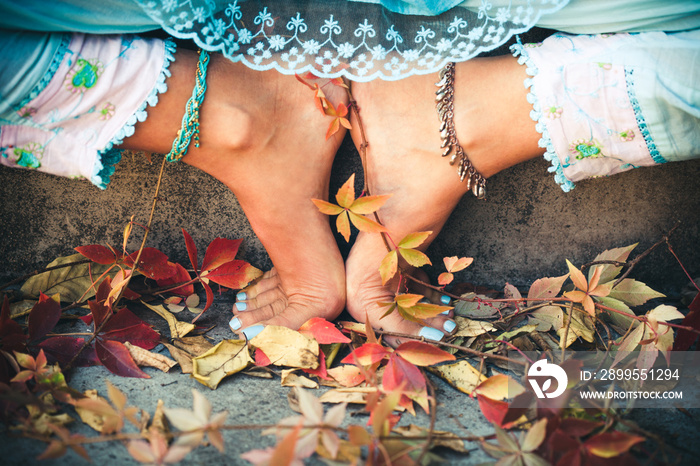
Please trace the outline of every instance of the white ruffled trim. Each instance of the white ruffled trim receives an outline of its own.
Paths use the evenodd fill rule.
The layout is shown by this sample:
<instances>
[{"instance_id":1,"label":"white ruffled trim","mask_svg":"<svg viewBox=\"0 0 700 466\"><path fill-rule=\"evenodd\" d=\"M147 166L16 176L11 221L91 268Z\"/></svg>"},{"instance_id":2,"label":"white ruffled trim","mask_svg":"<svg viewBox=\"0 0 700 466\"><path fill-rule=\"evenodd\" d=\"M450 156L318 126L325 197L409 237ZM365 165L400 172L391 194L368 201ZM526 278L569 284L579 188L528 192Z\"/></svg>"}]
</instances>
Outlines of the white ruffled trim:
<instances>
[{"instance_id":1,"label":"white ruffled trim","mask_svg":"<svg viewBox=\"0 0 700 466\"><path fill-rule=\"evenodd\" d=\"M526 72L530 77L524 80L524 87L529 90L527 97L528 102L532 105L533 109L530 113L531 119L537 123L535 128L542 136L538 142L538 146L545 149L544 158L551 163L551 167L547 168L550 173L555 173L554 178L556 183L559 184L564 192L569 192L575 187L574 183L565 177L560 161L553 146L537 96L532 91L533 77L537 75L538 69L518 37L517 43L512 45L510 49L514 57L518 57L518 63L526 66Z\"/></svg>"},{"instance_id":2,"label":"white ruffled trim","mask_svg":"<svg viewBox=\"0 0 700 466\"><path fill-rule=\"evenodd\" d=\"M100 151L93 170L91 181L101 189L105 189L114 171L114 165L120 161L121 157L121 152L112 147L122 144L124 139L133 135L135 131L135 126L137 122L144 122L147 118L147 107L153 107L157 105L159 98L159 94L166 92L168 88L165 80L172 75L169 69L170 64L175 60L176 44L169 38L164 41L164 59L163 64L155 85L144 101L134 113L129 118L121 129L116 133L103 150Z\"/></svg>"}]
</instances>

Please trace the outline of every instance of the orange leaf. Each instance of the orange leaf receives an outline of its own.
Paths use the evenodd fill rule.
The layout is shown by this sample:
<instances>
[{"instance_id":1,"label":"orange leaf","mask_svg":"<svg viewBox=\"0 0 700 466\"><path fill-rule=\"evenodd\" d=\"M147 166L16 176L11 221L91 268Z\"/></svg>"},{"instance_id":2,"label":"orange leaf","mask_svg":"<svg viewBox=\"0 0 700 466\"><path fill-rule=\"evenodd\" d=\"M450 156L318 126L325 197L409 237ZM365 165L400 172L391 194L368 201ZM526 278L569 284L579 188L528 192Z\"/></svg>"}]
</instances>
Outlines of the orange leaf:
<instances>
[{"instance_id":1,"label":"orange leaf","mask_svg":"<svg viewBox=\"0 0 700 466\"><path fill-rule=\"evenodd\" d=\"M286 466L290 465L296 459L295 450L300 430L303 425L299 424L284 437L277 445L270 459L269 464L273 465Z\"/></svg>"},{"instance_id":2,"label":"orange leaf","mask_svg":"<svg viewBox=\"0 0 700 466\"><path fill-rule=\"evenodd\" d=\"M465 257L459 258L458 259L457 256L445 257L443 260L447 271L453 273L458 272L462 270L471 265L474 259Z\"/></svg>"},{"instance_id":3,"label":"orange leaf","mask_svg":"<svg viewBox=\"0 0 700 466\"><path fill-rule=\"evenodd\" d=\"M636 444L645 441L644 437L624 433L622 432L614 431L612 432L606 432L596 435L585 442L584 447L593 455L604 458L612 458L620 455L626 452Z\"/></svg>"},{"instance_id":4,"label":"orange leaf","mask_svg":"<svg viewBox=\"0 0 700 466\"><path fill-rule=\"evenodd\" d=\"M454 279L454 275L449 272L445 272L440 274L438 278L438 282L439 284L444 286L450 284Z\"/></svg>"},{"instance_id":5,"label":"orange leaf","mask_svg":"<svg viewBox=\"0 0 700 466\"><path fill-rule=\"evenodd\" d=\"M336 228L338 232L342 235L347 242L349 242L351 232L350 227L347 210L337 216L336 223Z\"/></svg>"},{"instance_id":6,"label":"orange leaf","mask_svg":"<svg viewBox=\"0 0 700 466\"><path fill-rule=\"evenodd\" d=\"M424 295L405 293L407 294L402 294L395 297L395 301L397 305L406 308L412 307L416 305L422 299L424 299Z\"/></svg>"},{"instance_id":7,"label":"orange leaf","mask_svg":"<svg viewBox=\"0 0 700 466\"><path fill-rule=\"evenodd\" d=\"M418 402L421 407L427 412L429 411L427 400L427 390L425 378L419 369L413 364L396 354L392 354L386 366L382 380L382 387L385 392L399 391L402 395L401 399L406 396ZM408 408L409 404L400 403Z\"/></svg>"},{"instance_id":8,"label":"orange leaf","mask_svg":"<svg viewBox=\"0 0 700 466\"><path fill-rule=\"evenodd\" d=\"M353 365L348 365L346 364L341 366L335 367L327 370L327 372L332 378L345 387L354 387L365 381L365 378L359 368Z\"/></svg>"},{"instance_id":9,"label":"orange leaf","mask_svg":"<svg viewBox=\"0 0 700 466\"><path fill-rule=\"evenodd\" d=\"M431 262L427 255L422 252L415 249L405 249L399 246L398 250L402 257L411 265L415 267L421 267L424 265L431 265Z\"/></svg>"},{"instance_id":10,"label":"orange leaf","mask_svg":"<svg viewBox=\"0 0 700 466\"><path fill-rule=\"evenodd\" d=\"M400 345L395 351L398 354L409 362L416 365L423 366L428 366L442 362L455 360L455 356L432 345L427 343L416 341L410 341Z\"/></svg>"},{"instance_id":11,"label":"orange leaf","mask_svg":"<svg viewBox=\"0 0 700 466\"><path fill-rule=\"evenodd\" d=\"M425 232L418 232L412 233L406 236L399 242L397 246L401 248L407 248L411 249L419 246L424 243L427 238L432 234L432 231Z\"/></svg>"},{"instance_id":12,"label":"orange leaf","mask_svg":"<svg viewBox=\"0 0 700 466\"><path fill-rule=\"evenodd\" d=\"M419 303L409 307L399 307L398 309L400 314L407 319L416 322L421 323L425 320L436 316L444 312L452 309L452 307L438 305L427 303Z\"/></svg>"},{"instance_id":13,"label":"orange leaf","mask_svg":"<svg viewBox=\"0 0 700 466\"><path fill-rule=\"evenodd\" d=\"M502 374L496 374L481 382L473 391L474 393L488 397L492 399L499 400L511 397L509 391L510 378L506 375Z\"/></svg>"},{"instance_id":14,"label":"orange leaf","mask_svg":"<svg viewBox=\"0 0 700 466\"><path fill-rule=\"evenodd\" d=\"M328 139L335 134L340 130L340 123L338 118L334 118L329 125L325 138Z\"/></svg>"},{"instance_id":15,"label":"orange leaf","mask_svg":"<svg viewBox=\"0 0 700 466\"><path fill-rule=\"evenodd\" d=\"M362 216L356 214L351 211L348 211L349 217L353 224L359 230L364 232L373 233L377 233L386 232L387 230L384 226L366 217Z\"/></svg>"},{"instance_id":16,"label":"orange leaf","mask_svg":"<svg viewBox=\"0 0 700 466\"><path fill-rule=\"evenodd\" d=\"M380 361L390 354L390 350L377 343L366 343L356 349L342 360L341 363L348 364L358 364L362 366L368 366Z\"/></svg>"},{"instance_id":17,"label":"orange leaf","mask_svg":"<svg viewBox=\"0 0 700 466\"><path fill-rule=\"evenodd\" d=\"M385 285L395 274L397 270L398 266L398 256L396 250L390 252L385 256L380 265L379 271L382 279L382 285Z\"/></svg>"},{"instance_id":18,"label":"orange leaf","mask_svg":"<svg viewBox=\"0 0 700 466\"><path fill-rule=\"evenodd\" d=\"M566 260L567 265L569 269L571 279L575 286L579 289L583 291L588 291L588 284L586 279L582 272L571 263L570 261Z\"/></svg>"},{"instance_id":19,"label":"orange leaf","mask_svg":"<svg viewBox=\"0 0 700 466\"><path fill-rule=\"evenodd\" d=\"M350 177L341 187L338 191L336 195L336 199L339 206L349 210L355 200L355 190L354 186L355 178L354 172Z\"/></svg>"},{"instance_id":20,"label":"orange leaf","mask_svg":"<svg viewBox=\"0 0 700 466\"><path fill-rule=\"evenodd\" d=\"M316 205L320 212L326 215L338 215L344 211L344 209L338 205L332 204L326 201L317 199L311 199L314 204Z\"/></svg>"},{"instance_id":21,"label":"orange leaf","mask_svg":"<svg viewBox=\"0 0 700 466\"><path fill-rule=\"evenodd\" d=\"M343 343L349 343L352 341L340 332L334 325L323 318L319 317L314 317L303 324L299 330L300 333L313 338L320 344Z\"/></svg>"},{"instance_id":22,"label":"orange leaf","mask_svg":"<svg viewBox=\"0 0 700 466\"><path fill-rule=\"evenodd\" d=\"M295 73L295 78L300 82L311 89L311 90L315 90L319 86L317 84L313 84L313 85L307 82L306 79L316 79L316 78L313 74L309 73L308 73L302 77Z\"/></svg>"},{"instance_id":23,"label":"orange leaf","mask_svg":"<svg viewBox=\"0 0 700 466\"><path fill-rule=\"evenodd\" d=\"M389 194L385 195L364 196L355 200L349 210L359 215L365 215L373 213L381 208L384 204L393 194Z\"/></svg>"}]
</instances>

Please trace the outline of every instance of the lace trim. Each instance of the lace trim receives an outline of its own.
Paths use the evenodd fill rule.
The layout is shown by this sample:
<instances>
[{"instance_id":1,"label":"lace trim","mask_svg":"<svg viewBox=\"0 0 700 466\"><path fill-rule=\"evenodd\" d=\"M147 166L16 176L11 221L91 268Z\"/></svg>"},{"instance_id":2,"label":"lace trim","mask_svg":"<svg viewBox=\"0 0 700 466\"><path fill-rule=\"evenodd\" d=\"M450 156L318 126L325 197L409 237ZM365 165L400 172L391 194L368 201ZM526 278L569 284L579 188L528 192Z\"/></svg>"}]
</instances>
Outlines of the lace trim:
<instances>
[{"instance_id":1,"label":"lace trim","mask_svg":"<svg viewBox=\"0 0 700 466\"><path fill-rule=\"evenodd\" d=\"M552 143L539 102L536 95L532 91L533 82L532 77L536 76L538 72L537 67L518 37L517 42L510 47L511 52L514 57L518 57L518 63L526 66L526 73L531 77L524 80L524 87L529 90L527 97L528 102L532 105L533 109L530 113L531 119L536 122L536 129L542 136L538 142L538 146L545 149L544 158L552 164L547 170L551 173L555 173L554 178L555 182L560 185L564 192L569 192L575 187L574 183L566 178L563 172L563 168Z\"/></svg>"},{"instance_id":2,"label":"lace trim","mask_svg":"<svg viewBox=\"0 0 700 466\"><path fill-rule=\"evenodd\" d=\"M115 166L121 159L121 150L113 147L123 143L124 138L128 137L134 134L134 127L137 122L144 122L147 118L147 106L153 107L157 105L159 94L166 92L167 88L166 79L172 75L169 69L170 64L175 60L174 54L176 50L176 44L170 39L166 39L164 42L165 51L163 64L155 85L147 97L137 110L132 114L122 128L117 132L104 149L99 152L93 171L91 181L101 189L105 189L112 175L115 171Z\"/></svg>"},{"instance_id":3,"label":"lace trim","mask_svg":"<svg viewBox=\"0 0 700 466\"><path fill-rule=\"evenodd\" d=\"M233 61L259 71L274 69L286 75L311 72L320 77L329 78L344 76L359 82L366 82L376 78L395 80L410 76L437 72L450 61L459 62L499 47L514 35L531 29L542 15L554 13L565 6L570 0L523 0L513 5L496 7L484 0L478 10L459 9L456 13L452 10L406 26L384 9L375 16L358 17L343 25L339 20L350 6L340 1L317 2L323 10L313 17L303 17L293 2L270 2L270 6L259 6L257 2L214 2L203 0L156 2L152 0L136 0L148 15L172 36L193 41L202 49L212 52L220 52ZM353 9L380 8L372 3L363 3ZM383 24L374 24L370 17L383 20Z\"/></svg>"},{"instance_id":4,"label":"lace trim","mask_svg":"<svg viewBox=\"0 0 700 466\"><path fill-rule=\"evenodd\" d=\"M625 68L626 85L629 98L634 111L638 127L644 139L652 159L657 163L666 163L667 161L660 153L655 144L649 130L648 126L644 117L634 89L633 74L634 70L632 69Z\"/></svg>"},{"instance_id":5,"label":"lace trim","mask_svg":"<svg viewBox=\"0 0 700 466\"><path fill-rule=\"evenodd\" d=\"M40 95L52 79L62 62L72 39L72 34L64 34L57 48L47 71L26 97L17 107L18 110L24 107Z\"/></svg>"}]
</instances>

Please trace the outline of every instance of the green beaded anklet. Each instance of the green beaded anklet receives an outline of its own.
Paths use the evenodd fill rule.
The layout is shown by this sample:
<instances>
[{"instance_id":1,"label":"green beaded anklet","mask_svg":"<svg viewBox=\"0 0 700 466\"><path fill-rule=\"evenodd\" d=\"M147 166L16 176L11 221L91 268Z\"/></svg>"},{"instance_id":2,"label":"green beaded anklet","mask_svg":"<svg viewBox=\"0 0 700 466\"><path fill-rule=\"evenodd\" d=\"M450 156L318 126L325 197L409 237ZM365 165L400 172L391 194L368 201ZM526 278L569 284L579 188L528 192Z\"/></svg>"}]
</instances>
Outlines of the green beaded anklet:
<instances>
[{"instance_id":1,"label":"green beaded anklet","mask_svg":"<svg viewBox=\"0 0 700 466\"><path fill-rule=\"evenodd\" d=\"M194 136L194 146L199 148L199 110L204 98L206 90L206 81L207 67L209 60L209 55L205 50L200 50L196 74L196 83L193 89L192 95L187 102L181 128L178 132L176 137L173 143L171 151L166 155L166 159L170 162L176 162L182 159L187 153L191 141Z\"/></svg>"}]
</instances>

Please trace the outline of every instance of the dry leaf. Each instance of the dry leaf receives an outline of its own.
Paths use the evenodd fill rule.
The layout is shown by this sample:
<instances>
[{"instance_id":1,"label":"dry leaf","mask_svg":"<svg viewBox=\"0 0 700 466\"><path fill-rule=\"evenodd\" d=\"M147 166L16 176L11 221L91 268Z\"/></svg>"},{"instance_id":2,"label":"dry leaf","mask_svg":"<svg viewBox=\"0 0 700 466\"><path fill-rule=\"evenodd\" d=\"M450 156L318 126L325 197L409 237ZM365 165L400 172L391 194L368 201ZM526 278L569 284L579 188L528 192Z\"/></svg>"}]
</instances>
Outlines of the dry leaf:
<instances>
[{"instance_id":1,"label":"dry leaf","mask_svg":"<svg viewBox=\"0 0 700 466\"><path fill-rule=\"evenodd\" d=\"M165 437L167 437L170 431L169 424L165 415L164 408L164 404L163 400L159 399L157 405L150 428L159 432Z\"/></svg>"},{"instance_id":2,"label":"dry leaf","mask_svg":"<svg viewBox=\"0 0 700 466\"><path fill-rule=\"evenodd\" d=\"M196 380L214 390L223 378L238 372L246 368L253 361L249 354L246 342L242 340L224 340L200 356L193 358L193 368L192 375Z\"/></svg>"},{"instance_id":3,"label":"dry leaf","mask_svg":"<svg viewBox=\"0 0 700 466\"><path fill-rule=\"evenodd\" d=\"M162 305L152 306L142 301L141 301L144 305L165 319L169 326L172 339L183 337L195 328L195 325L191 323L179 321L175 316Z\"/></svg>"},{"instance_id":4,"label":"dry leaf","mask_svg":"<svg viewBox=\"0 0 700 466\"><path fill-rule=\"evenodd\" d=\"M471 395L471 393L478 384L487 379L485 375L481 373L468 362L465 360L460 360L456 362L428 368L429 371L439 376L449 383L453 387L462 392Z\"/></svg>"},{"instance_id":5,"label":"dry leaf","mask_svg":"<svg viewBox=\"0 0 700 466\"><path fill-rule=\"evenodd\" d=\"M304 388L316 389L319 388L319 384L317 382L313 381L306 377L295 373L296 369L288 369L282 371L281 380L281 386L287 386L292 387L296 386Z\"/></svg>"},{"instance_id":6,"label":"dry leaf","mask_svg":"<svg viewBox=\"0 0 700 466\"><path fill-rule=\"evenodd\" d=\"M205 353L215 346L203 336L199 335L200 336L195 336L173 339L173 344L177 347L196 357Z\"/></svg>"},{"instance_id":7,"label":"dry leaf","mask_svg":"<svg viewBox=\"0 0 700 466\"><path fill-rule=\"evenodd\" d=\"M451 432L435 430L430 432L432 440L432 447L445 447L457 452L466 453L469 451L464 446L464 442L458 438L459 436ZM394 432L407 437L427 437L429 430L412 424L406 426L399 426L394 428Z\"/></svg>"},{"instance_id":8,"label":"dry leaf","mask_svg":"<svg viewBox=\"0 0 700 466\"><path fill-rule=\"evenodd\" d=\"M133 345L129 342L125 342L124 345L128 350L135 363L140 366L144 366L153 367L167 373L171 368L177 364L177 362L163 355L146 350L138 346Z\"/></svg>"},{"instance_id":9,"label":"dry leaf","mask_svg":"<svg viewBox=\"0 0 700 466\"><path fill-rule=\"evenodd\" d=\"M579 337L589 342L594 342L595 328L593 322L589 315L574 310L572 313L571 325L569 326L568 335L566 329L569 318L567 314L563 316L563 326L556 331L560 338L560 346L568 347ZM568 339L564 342L565 333Z\"/></svg>"},{"instance_id":10,"label":"dry leaf","mask_svg":"<svg viewBox=\"0 0 700 466\"><path fill-rule=\"evenodd\" d=\"M365 404L366 402L365 398L366 394L376 392L378 388L372 387L362 387L358 388L338 389L332 389L323 394L319 399L323 403L344 403Z\"/></svg>"},{"instance_id":11,"label":"dry leaf","mask_svg":"<svg viewBox=\"0 0 700 466\"><path fill-rule=\"evenodd\" d=\"M188 374L192 374L192 355L183 350L172 345L167 343L163 343L168 349L171 355L177 362L180 366L183 373Z\"/></svg>"},{"instance_id":12,"label":"dry leaf","mask_svg":"<svg viewBox=\"0 0 700 466\"><path fill-rule=\"evenodd\" d=\"M457 330L454 336L469 337L475 337L495 330L495 328L492 324L488 322L469 319L464 317L456 316L455 321L457 324Z\"/></svg>"},{"instance_id":13,"label":"dry leaf","mask_svg":"<svg viewBox=\"0 0 700 466\"><path fill-rule=\"evenodd\" d=\"M92 410L83 408L78 405L73 406L83 422L91 427L98 432L101 432L104 424L104 417ZM84 395L88 398L95 400L100 400L107 404L108 404L107 400L99 396L97 390L92 389L84 391Z\"/></svg>"},{"instance_id":14,"label":"dry leaf","mask_svg":"<svg viewBox=\"0 0 700 466\"><path fill-rule=\"evenodd\" d=\"M251 346L261 349L274 365L308 369L315 369L318 367L319 345L315 340L311 340L300 333L285 327L275 326L266 326L263 331L250 341Z\"/></svg>"}]
</instances>

